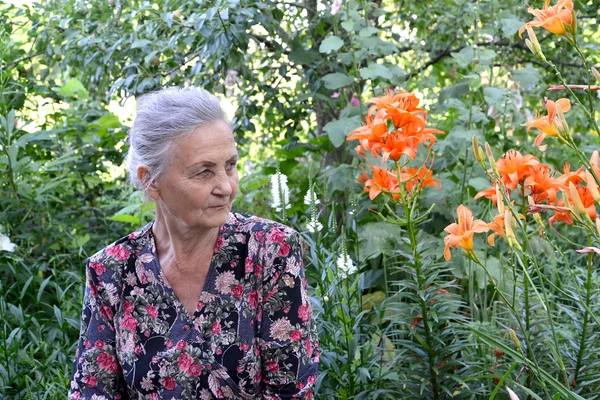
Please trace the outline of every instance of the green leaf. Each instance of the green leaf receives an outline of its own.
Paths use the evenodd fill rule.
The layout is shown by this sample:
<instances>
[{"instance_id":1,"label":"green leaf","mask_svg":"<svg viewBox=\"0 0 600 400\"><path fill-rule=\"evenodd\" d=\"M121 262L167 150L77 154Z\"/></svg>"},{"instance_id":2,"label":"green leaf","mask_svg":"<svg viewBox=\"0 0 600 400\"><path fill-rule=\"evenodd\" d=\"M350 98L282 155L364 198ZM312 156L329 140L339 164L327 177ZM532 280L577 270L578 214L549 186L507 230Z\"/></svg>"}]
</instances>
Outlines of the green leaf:
<instances>
[{"instance_id":1,"label":"green leaf","mask_svg":"<svg viewBox=\"0 0 600 400\"><path fill-rule=\"evenodd\" d=\"M535 68L531 66L527 66L526 68L518 70L512 70L512 79L523 87L529 89L535 86L540 82L541 78L539 71Z\"/></svg>"},{"instance_id":2,"label":"green leaf","mask_svg":"<svg viewBox=\"0 0 600 400\"><path fill-rule=\"evenodd\" d=\"M117 116L111 113L103 116L98 119L95 123L107 129L116 128L120 128L121 124Z\"/></svg>"},{"instance_id":3,"label":"green leaf","mask_svg":"<svg viewBox=\"0 0 600 400\"><path fill-rule=\"evenodd\" d=\"M481 64L486 65L490 65L492 61L497 55L497 54L494 50L488 49L484 49L484 50L478 53L478 57Z\"/></svg>"},{"instance_id":4,"label":"green leaf","mask_svg":"<svg viewBox=\"0 0 600 400\"><path fill-rule=\"evenodd\" d=\"M360 76L364 79L369 79L373 80L379 78L383 78L389 80L393 79L393 75L389 68L384 65L375 63L371 63L365 68L360 68Z\"/></svg>"},{"instance_id":5,"label":"green leaf","mask_svg":"<svg viewBox=\"0 0 600 400\"><path fill-rule=\"evenodd\" d=\"M506 93L507 89L505 88L485 87L483 90L484 94L484 98L486 102L490 105L492 105L496 104L502 100L504 93Z\"/></svg>"},{"instance_id":6,"label":"green leaf","mask_svg":"<svg viewBox=\"0 0 600 400\"><path fill-rule=\"evenodd\" d=\"M504 18L500 20L501 25L501 29L504 36L508 38L511 38L517 33L521 26L525 23L515 17L510 18Z\"/></svg>"},{"instance_id":7,"label":"green leaf","mask_svg":"<svg viewBox=\"0 0 600 400\"><path fill-rule=\"evenodd\" d=\"M328 135L332 143L335 147L339 147L345 142L346 138L350 132L360 126L360 118L353 117L351 118L341 118L338 120L332 121L325 125L323 129Z\"/></svg>"},{"instance_id":8,"label":"green leaf","mask_svg":"<svg viewBox=\"0 0 600 400\"><path fill-rule=\"evenodd\" d=\"M489 180L485 178L481 177L476 177L469 180L469 186L470 186L476 190L477 192L488 189L492 186Z\"/></svg>"},{"instance_id":9,"label":"green leaf","mask_svg":"<svg viewBox=\"0 0 600 400\"><path fill-rule=\"evenodd\" d=\"M398 226L382 222L372 222L361 226L358 229L359 244L361 260L362 261L380 254L388 254L396 248L396 245L402 236L402 228Z\"/></svg>"},{"instance_id":10,"label":"green leaf","mask_svg":"<svg viewBox=\"0 0 600 400\"><path fill-rule=\"evenodd\" d=\"M138 39L140 40L136 40L131 44L130 49L142 48L143 47L153 42L149 41L151 40L143 39Z\"/></svg>"},{"instance_id":11,"label":"green leaf","mask_svg":"<svg viewBox=\"0 0 600 400\"><path fill-rule=\"evenodd\" d=\"M379 29L374 27L366 27L362 29L361 29L359 33L359 36L362 37L368 37L378 33L379 31Z\"/></svg>"},{"instance_id":12,"label":"green leaf","mask_svg":"<svg viewBox=\"0 0 600 400\"><path fill-rule=\"evenodd\" d=\"M119 214L121 215L116 215L112 217L107 218L113 221L129 223L136 225L140 225L140 220L139 218L132 215L124 214Z\"/></svg>"},{"instance_id":13,"label":"green leaf","mask_svg":"<svg viewBox=\"0 0 600 400\"><path fill-rule=\"evenodd\" d=\"M322 79L326 88L331 90L335 90L340 88L351 84L354 82L354 78L350 77L345 74L341 73L332 73L323 77Z\"/></svg>"},{"instance_id":14,"label":"green leaf","mask_svg":"<svg viewBox=\"0 0 600 400\"><path fill-rule=\"evenodd\" d=\"M353 31L354 27L355 24L353 20L349 19L341 23L341 26L348 32L349 32Z\"/></svg>"},{"instance_id":15,"label":"green leaf","mask_svg":"<svg viewBox=\"0 0 600 400\"><path fill-rule=\"evenodd\" d=\"M452 52L451 55L456 61L459 67L461 68L465 68L472 63L473 59L473 48L471 47L466 47L457 52Z\"/></svg>"},{"instance_id":16,"label":"green leaf","mask_svg":"<svg viewBox=\"0 0 600 400\"><path fill-rule=\"evenodd\" d=\"M344 43L342 39L337 36L333 35L325 39L321 44L319 48L320 53L325 53L329 54L333 51L337 51L338 50L342 47Z\"/></svg>"},{"instance_id":17,"label":"green leaf","mask_svg":"<svg viewBox=\"0 0 600 400\"><path fill-rule=\"evenodd\" d=\"M89 96L88 92L80 81L76 79L71 79L65 83L62 87L56 89L56 92L65 97L78 97L86 100Z\"/></svg>"},{"instance_id":18,"label":"green leaf","mask_svg":"<svg viewBox=\"0 0 600 400\"><path fill-rule=\"evenodd\" d=\"M306 50L302 47L298 47L293 50L289 55L289 60L295 64L304 65L308 65L313 63L318 60L320 56L316 51Z\"/></svg>"}]
</instances>

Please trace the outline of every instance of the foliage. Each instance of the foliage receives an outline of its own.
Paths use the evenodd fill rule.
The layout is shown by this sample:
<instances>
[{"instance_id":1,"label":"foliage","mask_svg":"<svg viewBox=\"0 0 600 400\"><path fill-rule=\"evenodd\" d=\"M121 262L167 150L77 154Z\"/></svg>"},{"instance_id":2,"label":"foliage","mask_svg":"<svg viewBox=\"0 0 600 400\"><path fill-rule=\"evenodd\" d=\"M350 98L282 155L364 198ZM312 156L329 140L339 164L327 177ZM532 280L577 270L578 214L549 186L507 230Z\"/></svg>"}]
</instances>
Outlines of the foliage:
<instances>
[{"instance_id":1,"label":"foliage","mask_svg":"<svg viewBox=\"0 0 600 400\"><path fill-rule=\"evenodd\" d=\"M83 259L152 218L152 207L126 184L122 164L129 120L118 111L130 98L166 85L199 85L219 95L231 107L244 170L237 210L284 220L304 234L307 271L319 324L322 351L318 390L321 398L507 398L506 385L525 398L594 398L599 391L597 277L598 255L575 252L585 247L599 247L593 226L580 211L572 226L559 221L542 229L527 210L526 195L513 187L497 192L510 212L515 236L486 247L484 235L476 235L465 255L453 250L451 261L443 261L443 229L453 222L456 206L467 205L477 217L489 221L500 212L487 200L472 201L478 192L508 184L470 142L488 143L495 162L510 149L533 155L559 175L565 162L590 169L592 151L598 148L597 101L590 92L573 89L556 94L548 90L550 84L595 85L589 67L598 64L597 6L591 1L576 2L576 49L572 30L558 35L534 26L542 59L531 35L528 42L519 38L518 29L533 18L519 0L426 2L343 0L339 11L328 2L220 0L206 2L119 0L94 1L54 0L17 6L0 2L0 232L17 245L15 252L0 251L0 398L62 398L67 389L79 326L83 288ZM441 130L430 153L423 143L415 148L417 171L425 162L441 188L424 187L422 179L411 196L395 197L407 183L401 175L409 154L386 163L368 149L357 155L347 137L362 124L369 110L365 99L383 95L389 87L415 92L427 116L427 126ZM566 140L547 136L543 153L534 146L534 135L522 124L545 112L545 96L554 101L562 97L571 99ZM395 185L372 199L362 192L360 162L400 172ZM290 206L283 215L272 210L268 185L277 169L288 177ZM535 199L540 206L577 206L567 182L562 205ZM302 201L309 188L314 188L320 203ZM371 197L382 184L370 182ZM530 6L541 8L544 2L536 0ZM583 179L572 183L586 189Z\"/></svg>"}]
</instances>

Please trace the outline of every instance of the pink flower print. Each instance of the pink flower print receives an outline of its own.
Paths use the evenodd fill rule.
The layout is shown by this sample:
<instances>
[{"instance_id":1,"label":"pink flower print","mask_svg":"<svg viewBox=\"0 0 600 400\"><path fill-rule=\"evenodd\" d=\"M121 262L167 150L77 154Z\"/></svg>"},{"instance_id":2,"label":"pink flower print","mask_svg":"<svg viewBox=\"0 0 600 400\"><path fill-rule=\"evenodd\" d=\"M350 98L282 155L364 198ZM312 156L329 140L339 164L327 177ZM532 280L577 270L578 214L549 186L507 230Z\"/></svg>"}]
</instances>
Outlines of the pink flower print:
<instances>
[{"instance_id":1,"label":"pink flower print","mask_svg":"<svg viewBox=\"0 0 600 400\"><path fill-rule=\"evenodd\" d=\"M110 256L115 258L118 260L124 260L128 259L131 253L126 249L124 248L122 244L120 244L107 248L106 253Z\"/></svg>"},{"instance_id":2,"label":"pink flower print","mask_svg":"<svg viewBox=\"0 0 600 400\"><path fill-rule=\"evenodd\" d=\"M98 332L102 332L105 328L105 326L106 325L102 324L98 326Z\"/></svg>"},{"instance_id":3,"label":"pink flower print","mask_svg":"<svg viewBox=\"0 0 600 400\"><path fill-rule=\"evenodd\" d=\"M302 332L298 330L294 330L290 335L290 339L291 339L295 341L300 341L302 337Z\"/></svg>"},{"instance_id":4,"label":"pink flower print","mask_svg":"<svg viewBox=\"0 0 600 400\"><path fill-rule=\"evenodd\" d=\"M104 341L100 340L96 340L95 344L95 348L98 349L102 349L106 346L105 345Z\"/></svg>"},{"instance_id":5,"label":"pink flower print","mask_svg":"<svg viewBox=\"0 0 600 400\"><path fill-rule=\"evenodd\" d=\"M302 321L306 321L309 319L309 315L308 308L306 305L300 305L298 309L298 316Z\"/></svg>"},{"instance_id":6,"label":"pink flower print","mask_svg":"<svg viewBox=\"0 0 600 400\"><path fill-rule=\"evenodd\" d=\"M98 382L96 378L94 376L88 375L83 380L86 385L90 387L94 387L96 386Z\"/></svg>"},{"instance_id":7,"label":"pink flower print","mask_svg":"<svg viewBox=\"0 0 600 400\"><path fill-rule=\"evenodd\" d=\"M253 379L254 383L257 383L261 381L262 379L262 374L261 370L258 370L256 374Z\"/></svg>"},{"instance_id":8,"label":"pink flower print","mask_svg":"<svg viewBox=\"0 0 600 400\"><path fill-rule=\"evenodd\" d=\"M255 267L255 273L256 275L260 275L262 272L263 267L262 266L261 264L257 264Z\"/></svg>"},{"instance_id":9,"label":"pink flower print","mask_svg":"<svg viewBox=\"0 0 600 400\"><path fill-rule=\"evenodd\" d=\"M290 333L293 329L289 321L286 317L283 317L278 319L273 322L270 328L270 336L274 339L281 341L287 341L290 337Z\"/></svg>"},{"instance_id":10,"label":"pink flower print","mask_svg":"<svg viewBox=\"0 0 600 400\"><path fill-rule=\"evenodd\" d=\"M108 353L104 352L103 352L98 355L97 360L98 364L100 368L111 372L117 372L118 370L118 366L116 360L114 356Z\"/></svg>"},{"instance_id":11,"label":"pink flower print","mask_svg":"<svg viewBox=\"0 0 600 400\"><path fill-rule=\"evenodd\" d=\"M249 344L247 343L242 343L240 346L240 350L243 351L247 351L249 348Z\"/></svg>"},{"instance_id":12,"label":"pink flower print","mask_svg":"<svg viewBox=\"0 0 600 400\"><path fill-rule=\"evenodd\" d=\"M255 291L251 291L248 296L248 302L251 309L256 309L258 306L258 292L254 290Z\"/></svg>"},{"instance_id":13,"label":"pink flower print","mask_svg":"<svg viewBox=\"0 0 600 400\"><path fill-rule=\"evenodd\" d=\"M180 339L177 343L176 348L178 350L183 350L187 348L187 343L185 341L181 340Z\"/></svg>"},{"instance_id":14,"label":"pink flower print","mask_svg":"<svg viewBox=\"0 0 600 400\"><path fill-rule=\"evenodd\" d=\"M134 310L134 306L130 302L126 300L123 304L123 309L125 314L129 314L130 315L132 314Z\"/></svg>"},{"instance_id":15,"label":"pink flower print","mask_svg":"<svg viewBox=\"0 0 600 400\"><path fill-rule=\"evenodd\" d=\"M221 355L223 353L221 348L218 348L215 353L218 355Z\"/></svg>"},{"instance_id":16,"label":"pink flower print","mask_svg":"<svg viewBox=\"0 0 600 400\"><path fill-rule=\"evenodd\" d=\"M121 321L121 325L123 328L128 330L132 332L136 329L138 323L136 319L130 315L128 315Z\"/></svg>"},{"instance_id":17,"label":"pink flower print","mask_svg":"<svg viewBox=\"0 0 600 400\"><path fill-rule=\"evenodd\" d=\"M296 388L301 390L302 389L303 389L305 385L304 384L303 382L299 382L296 384Z\"/></svg>"},{"instance_id":18,"label":"pink flower print","mask_svg":"<svg viewBox=\"0 0 600 400\"><path fill-rule=\"evenodd\" d=\"M221 331L221 326L219 322L215 321L212 326L211 331L214 334L219 334Z\"/></svg>"},{"instance_id":19,"label":"pink flower print","mask_svg":"<svg viewBox=\"0 0 600 400\"><path fill-rule=\"evenodd\" d=\"M198 364L193 364L189 367L188 372L188 374L191 376L199 376L201 372L202 369L200 365Z\"/></svg>"},{"instance_id":20,"label":"pink flower print","mask_svg":"<svg viewBox=\"0 0 600 400\"><path fill-rule=\"evenodd\" d=\"M110 320L112 319L112 311L110 307L103 305L102 306L101 304L100 309L101 314L105 319Z\"/></svg>"},{"instance_id":21,"label":"pink flower print","mask_svg":"<svg viewBox=\"0 0 600 400\"><path fill-rule=\"evenodd\" d=\"M284 257L288 256L289 252L291 247L289 243L285 242L281 244L281 245L278 252L278 255Z\"/></svg>"},{"instance_id":22,"label":"pink flower print","mask_svg":"<svg viewBox=\"0 0 600 400\"><path fill-rule=\"evenodd\" d=\"M272 360L268 360L266 364L267 364L267 368L270 372L275 373L277 373L279 370L279 366L277 362Z\"/></svg>"},{"instance_id":23,"label":"pink flower print","mask_svg":"<svg viewBox=\"0 0 600 400\"><path fill-rule=\"evenodd\" d=\"M259 244L262 244L264 241L264 231L260 230L262 231L257 232L256 235L256 239Z\"/></svg>"},{"instance_id":24,"label":"pink flower print","mask_svg":"<svg viewBox=\"0 0 600 400\"><path fill-rule=\"evenodd\" d=\"M314 384L316 380L316 377L317 376L314 375L310 376L307 380L308 384Z\"/></svg>"},{"instance_id":25,"label":"pink flower print","mask_svg":"<svg viewBox=\"0 0 600 400\"><path fill-rule=\"evenodd\" d=\"M354 97L351 99L351 103L356 107L358 107L360 104L360 100L358 98Z\"/></svg>"},{"instance_id":26,"label":"pink flower print","mask_svg":"<svg viewBox=\"0 0 600 400\"><path fill-rule=\"evenodd\" d=\"M193 358L186 353L184 353L179 356L177 363L178 362L179 369L183 371L188 371L191 366L192 366L193 362Z\"/></svg>"},{"instance_id":27,"label":"pink flower print","mask_svg":"<svg viewBox=\"0 0 600 400\"><path fill-rule=\"evenodd\" d=\"M90 341L89 340L85 340L84 342L84 346L87 348L90 348L92 345Z\"/></svg>"},{"instance_id":28,"label":"pink flower print","mask_svg":"<svg viewBox=\"0 0 600 400\"><path fill-rule=\"evenodd\" d=\"M222 248L225 244L224 240L222 236L218 236L215 248L215 252Z\"/></svg>"},{"instance_id":29,"label":"pink flower print","mask_svg":"<svg viewBox=\"0 0 600 400\"><path fill-rule=\"evenodd\" d=\"M98 262L90 262L90 266L96 273L96 274L100 276L101 275L106 271L106 269L102 263Z\"/></svg>"},{"instance_id":30,"label":"pink flower print","mask_svg":"<svg viewBox=\"0 0 600 400\"><path fill-rule=\"evenodd\" d=\"M231 287L236 284L235 276L233 271L227 271L218 275L216 279L215 286L218 292L222 294L231 294Z\"/></svg>"},{"instance_id":31,"label":"pink flower print","mask_svg":"<svg viewBox=\"0 0 600 400\"><path fill-rule=\"evenodd\" d=\"M173 345L173 341L171 340L167 340L165 341L165 345L167 348L171 348Z\"/></svg>"},{"instance_id":32,"label":"pink flower print","mask_svg":"<svg viewBox=\"0 0 600 400\"><path fill-rule=\"evenodd\" d=\"M243 286L241 284L237 284L239 285L234 286L231 290L232 295L238 298L240 298L243 296L244 290Z\"/></svg>"},{"instance_id":33,"label":"pink flower print","mask_svg":"<svg viewBox=\"0 0 600 400\"><path fill-rule=\"evenodd\" d=\"M310 342L310 338L307 338L305 342L305 347L307 351L307 354L311 354L312 352L312 346Z\"/></svg>"},{"instance_id":34,"label":"pink flower print","mask_svg":"<svg viewBox=\"0 0 600 400\"><path fill-rule=\"evenodd\" d=\"M146 307L146 311L149 317L153 319L158 317L158 310L155 306L151 305L147 305Z\"/></svg>"},{"instance_id":35,"label":"pink flower print","mask_svg":"<svg viewBox=\"0 0 600 400\"><path fill-rule=\"evenodd\" d=\"M175 389L177 385L175 379L171 377L166 377L162 379L162 385L168 390L173 390Z\"/></svg>"},{"instance_id":36,"label":"pink flower print","mask_svg":"<svg viewBox=\"0 0 600 400\"><path fill-rule=\"evenodd\" d=\"M250 258L246 258L245 263L245 273L248 274L253 272L254 270L254 264L252 259Z\"/></svg>"},{"instance_id":37,"label":"pink flower print","mask_svg":"<svg viewBox=\"0 0 600 400\"><path fill-rule=\"evenodd\" d=\"M276 228L275 228L269 233L268 238L268 240L275 243L283 243L286 237L286 234L280 230Z\"/></svg>"}]
</instances>

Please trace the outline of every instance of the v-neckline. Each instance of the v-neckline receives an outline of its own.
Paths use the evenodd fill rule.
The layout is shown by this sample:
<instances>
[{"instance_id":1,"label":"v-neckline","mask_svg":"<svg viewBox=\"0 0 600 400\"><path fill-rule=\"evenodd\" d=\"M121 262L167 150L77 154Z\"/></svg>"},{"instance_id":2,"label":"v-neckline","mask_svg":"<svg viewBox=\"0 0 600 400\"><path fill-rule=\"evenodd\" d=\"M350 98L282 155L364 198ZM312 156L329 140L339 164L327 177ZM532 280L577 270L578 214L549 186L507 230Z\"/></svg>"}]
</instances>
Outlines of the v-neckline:
<instances>
[{"instance_id":1,"label":"v-neckline","mask_svg":"<svg viewBox=\"0 0 600 400\"><path fill-rule=\"evenodd\" d=\"M179 313L184 315L191 324L198 317L201 312L199 309L199 304L207 291L209 283L212 279L216 268L216 261L215 256L219 248L220 240L222 237L226 224L220 226L218 232L209 267L198 299L195 304L195 308L192 315L190 315L187 309L178 297L163 271L160 262L156 248L156 242L152 228L155 221L152 221L149 229L149 233L154 261L158 270L158 277L163 285L167 288L171 295L172 299L179 311Z\"/></svg>"}]
</instances>

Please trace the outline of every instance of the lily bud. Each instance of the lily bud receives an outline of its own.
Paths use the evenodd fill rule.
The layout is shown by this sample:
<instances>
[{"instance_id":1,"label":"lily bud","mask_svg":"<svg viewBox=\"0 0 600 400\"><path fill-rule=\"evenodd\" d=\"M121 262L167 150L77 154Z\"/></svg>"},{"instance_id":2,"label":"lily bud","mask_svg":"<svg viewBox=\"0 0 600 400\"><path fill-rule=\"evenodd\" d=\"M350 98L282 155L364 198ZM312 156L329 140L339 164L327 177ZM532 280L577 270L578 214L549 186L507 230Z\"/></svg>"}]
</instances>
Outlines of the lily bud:
<instances>
[{"instance_id":1,"label":"lily bud","mask_svg":"<svg viewBox=\"0 0 600 400\"><path fill-rule=\"evenodd\" d=\"M599 236L600 234L600 218L596 218L596 226Z\"/></svg>"},{"instance_id":2,"label":"lily bud","mask_svg":"<svg viewBox=\"0 0 600 400\"><path fill-rule=\"evenodd\" d=\"M504 220L505 226L504 225L505 235L505 239L507 243L511 248L513 247L522 250L521 246L518 242L515 234L512 228L512 216L509 210L507 209L504 214L505 216Z\"/></svg>"},{"instance_id":3,"label":"lily bud","mask_svg":"<svg viewBox=\"0 0 600 400\"><path fill-rule=\"evenodd\" d=\"M499 214L504 214L505 210L505 209L502 196L500 190L499 186L496 184L495 186L497 202L497 207Z\"/></svg>"},{"instance_id":4,"label":"lily bud","mask_svg":"<svg viewBox=\"0 0 600 400\"><path fill-rule=\"evenodd\" d=\"M490 146L488 142L485 143L485 148L488 159L491 165L491 167L496 176L499 176L498 170L497 169L496 162L494 157Z\"/></svg>"},{"instance_id":5,"label":"lily bud","mask_svg":"<svg viewBox=\"0 0 600 400\"><path fill-rule=\"evenodd\" d=\"M560 106L556 105L556 114L558 121L557 128L559 137L566 141L570 136L569 127L564 114Z\"/></svg>"},{"instance_id":6,"label":"lily bud","mask_svg":"<svg viewBox=\"0 0 600 400\"><path fill-rule=\"evenodd\" d=\"M514 330L510 328L509 333L511 338L513 342L518 349L518 350L522 352L522 348L520 344L519 340Z\"/></svg>"},{"instance_id":7,"label":"lily bud","mask_svg":"<svg viewBox=\"0 0 600 400\"><path fill-rule=\"evenodd\" d=\"M476 159L479 163L483 165L484 161L484 156L482 148L479 146L478 141L476 135L473 135L472 139L472 143L474 155Z\"/></svg>"},{"instance_id":8,"label":"lily bud","mask_svg":"<svg viewBox=\"0 0 600 400\"><path fill-rule=\"evenodd\" d=\"M571 198L574 204L575 210L579 213L583 215L588 215L585 207L577 189L573 183L574 182L569 182L569 190Z\"/></svg>"},{"instance_id":9,"label":"lily bud","mask_svg":"<svg viewBox=\"0 0 600 400\"><path fill-rule=\"evenodd\" d=\"M525 40L526 44L530 50L534 55L535 56L541 60L546 61L545 55L543 53L540 45L536 35L532 28L528 27L527 29L527 33L529 38Z\"/></svg>"},{"instance_id":10,"label":"lily bud","mask_svg":"<svg viewBox=\"0 0 600 400\"><path fill-rule=\"evenodd\" d=\"M572 22L569 28L571 28L570 29L572 36L574 42L576 42L577 30L577 22L576 13L574 9L572 12Z\"/></svg>"},{"instance_id":11,"label":"lily bud","mask_svg":"<svg viewBox=\"0 0 600 400\"><path fill-rule=\"evenodd\" d=\"M600 204L600 193L598 185L595 180L593 176L589 170L585 171L585 176L586 186L592 195L593 198L595 202Z\"/></svg>"},{"instance_id":12,"label":"lily bud","mask_svg":"<svg viewBox=\"0 0 600 400\"><path fill-rule=\"evenodd\" d=\"M593 67L592 66L591 71L593 75L596 79L596 80L600 82L600 73L596 68Z\"/></svg>"}]
</instances>

